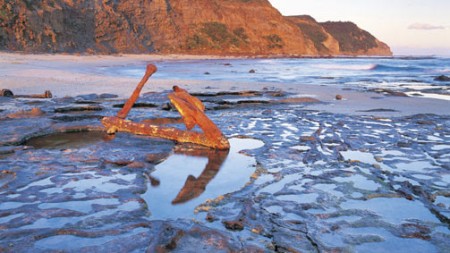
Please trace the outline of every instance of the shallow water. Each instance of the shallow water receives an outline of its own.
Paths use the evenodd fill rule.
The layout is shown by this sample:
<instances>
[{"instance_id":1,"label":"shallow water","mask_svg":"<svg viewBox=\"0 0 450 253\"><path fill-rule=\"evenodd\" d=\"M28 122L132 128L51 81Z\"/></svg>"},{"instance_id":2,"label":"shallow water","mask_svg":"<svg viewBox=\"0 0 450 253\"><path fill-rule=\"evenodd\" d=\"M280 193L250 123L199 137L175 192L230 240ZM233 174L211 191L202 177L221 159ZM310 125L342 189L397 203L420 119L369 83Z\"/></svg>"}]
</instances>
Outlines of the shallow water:
<instances>
[{"instance_id":1,"label":"shallow water","mask_svg":"<svg viewBox=\"0 0 450 253\"><path fill-rule=\"evenodd\" d=\"M428 121L433 115L417 115L413 117L388 119L369 117L342 117L331 114L327 116L319 112L302 112L293 108L279 110L285 113L280 118L276 110L264 117L272 119L271 125L264 134L256 132L255 136L269 136L270 142L261 164L274 174L254 183L258 186L256 193L257 198L263 200L258 204L276 217L281 227L307 223L308 231L320 245L322 251L332 251L336 249L345 252L371 252L370 249L396 252L397 246L401 248L397 252L407 252L406 248L416 248L428 252L439 252L448 247L448 242L440 241L450 239L450 231L444 217L448 217L448 186L450 186L448 167L446 159L448 137L444 137L449 130L441 125L449 126L448 117L443 121ZM260 129L261 123L265 120L257 120L253 129ZM299 138L309 134L315 136L312 140ZM434 202L430 192L439 194ZM285 132L297 138L286 138ZM314 132L320 127L322 132L318 135ZM360 234L353 232L361 230Z\"/></svg>"},{"instance_id":2,"label":"shallow water","mask_svg":"<svg viewBox=\"0 0 450 253\"><path fill-rule=\"evenodd\" d=\"M82 131L78 132L58 133L37 137L29 139L25 144L33 147L39 149L45 148L48 149L75 149L80 148L108 140L108 136L105 132L89 131Z\"/></svg>"},{"instance_id":3,"label":"shallow water","mask_svg":"<svg viewBox=\"0 0 450 253\"><path fill-rule=\"evenodd\" d=\"M250 178L255 170L256 162L254 158L238 152L242 150L254 149L264 146L263 142L251 139L233 138L228 141L230 141L231 148L229 152L212 152L207 150L193 154L174 154L169 157L163 162L155 167L155 171L150 174L153 181L158 181L155 183L147 182L147 191L141 196L148 206L151 213L150 220L167 219L190 218L194 217L194 208L208 200L212 200L224 194L238 190L250 182Z\"/></svg>"},{"instance_id":4,"label":"shallow water","mask_svg":"<svg viewBox=\"0 0 450 253\"><path fill-rule=\"evenodd\" d=\"M449 82L443 82L435 81L434 78L441 75L450 75L450 58L335 58L333 59L248 59L202 60L171 60L156 62L160 71L154 74L154 79L227 81L253 83L269 82L287 84L297 84L326 85L357 89L373 89L378 88L404 91L413 96L422 96L450 100ZM114 73L121 76L141 77L144 64L96 69L100 73ZM257 73L249 73L253 69Z\"/></svg>"}]
</instances>

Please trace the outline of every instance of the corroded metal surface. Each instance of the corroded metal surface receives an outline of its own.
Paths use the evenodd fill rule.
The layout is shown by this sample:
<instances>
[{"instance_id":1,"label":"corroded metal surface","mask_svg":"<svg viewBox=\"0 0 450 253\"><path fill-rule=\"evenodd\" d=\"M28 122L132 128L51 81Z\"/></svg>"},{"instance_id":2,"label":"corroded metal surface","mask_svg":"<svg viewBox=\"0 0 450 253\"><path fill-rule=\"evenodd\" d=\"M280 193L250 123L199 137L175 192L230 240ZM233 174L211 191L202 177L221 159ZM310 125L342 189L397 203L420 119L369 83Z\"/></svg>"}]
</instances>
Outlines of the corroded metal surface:
<instances>
[{"instance_id":1,"label":"corroded metal surface","mask_svg":"<svg viewBox=\"0 0 450 253\"><path fill-rule=\"evenodd\" d=\"M106 128L110 129L114 129L116 131L134 133L132 134L145 135L167 139L179 142L185 142L192 143L219 149L228 149L229 145L224 137L218 141L208 139L206 135L198 132L181 130L173 127L165 127L143 123L138 123L127 120L121 119L117 117L106 117L102 119L102 123Z\"/></svg>"},{"instance_id":2,"label":"corroded metal surface","mask_svg":"<svg viewBox=\"0 0 450 253\"><path fill-rule=\"evenodd\" d=\"M144 75L140 82L138 84L131 96L127 101L121 110L118 112L117 117L122 119L126 118L126 117L138 98L141 91L145 84L148 80L157 70L156 66L152 64L148 64Z\"/></svg>"},{"instance_id":3,"label":"corroded metal surface","mask_svg":"<svg viewBox=\"0 0 450 253\"><path fill-rule=\"evenodd\" d=\"M192 143L201 145L216 149L225 150L230 148L229 142L216 125L204 113L205 107L200 100L192 96L185 90L177 86L173 86L173 92L168 95L171 102L181 115L187 131L172 127L166 127L158 125L154 125L147 123L138 123L125 119L138 98L143 87L151 75L156 72L157 68L153 64L149 64L147 68L144 76L137 86L134 92L124 105L122 109L118 112L117 117L106 117L102 119L102 123L107 129L108 133L113 134L118 131L128 132L141 135L145 135L157 137L185 143ZM197 132L192 130L197 124L204 133Z\"/></svg>"}]
</instances>

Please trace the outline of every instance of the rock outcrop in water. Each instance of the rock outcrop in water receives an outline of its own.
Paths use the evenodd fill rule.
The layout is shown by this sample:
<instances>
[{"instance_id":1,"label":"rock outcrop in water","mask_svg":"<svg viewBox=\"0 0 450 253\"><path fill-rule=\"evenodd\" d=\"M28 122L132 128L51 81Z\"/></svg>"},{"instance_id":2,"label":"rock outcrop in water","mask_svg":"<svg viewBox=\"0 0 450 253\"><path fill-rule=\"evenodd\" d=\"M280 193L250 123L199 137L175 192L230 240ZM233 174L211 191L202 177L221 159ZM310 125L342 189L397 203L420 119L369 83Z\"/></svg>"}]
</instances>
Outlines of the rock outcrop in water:
<instances>
[{"instance_id":1,"label":"rock outcrop in water","mask_svg":"<svg viewBox=\"0 0 450 253\"><path fill-rule=\"evenodd\" d=\"M359 29L356 25L350 26L346 23L332 23L320 24L308 17L284 17L266 0L200 0L196 1L178 0L160 0L156 1L146 0L115 1L107 0L100 1L88 0L46 0L42 1L20 0L0 0L0 50L35 52L65 52L74 53L78 52L99 53L168 53L231 55L244 55L249 56L262 55L303 56L332 55L391 55L389 48L368 33Z\"/></svg>"}]
</instances>

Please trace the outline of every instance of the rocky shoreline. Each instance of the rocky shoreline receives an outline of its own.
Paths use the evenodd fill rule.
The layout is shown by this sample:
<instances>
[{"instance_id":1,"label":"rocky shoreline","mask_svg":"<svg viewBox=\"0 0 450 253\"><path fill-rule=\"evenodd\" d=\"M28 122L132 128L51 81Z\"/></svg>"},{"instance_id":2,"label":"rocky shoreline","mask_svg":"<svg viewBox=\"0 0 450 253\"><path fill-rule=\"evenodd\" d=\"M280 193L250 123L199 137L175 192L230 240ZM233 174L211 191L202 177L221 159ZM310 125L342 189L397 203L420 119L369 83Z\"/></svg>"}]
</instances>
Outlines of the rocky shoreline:
<instances>
[{"instance_id":1,"label":"rocky shoreline","mask_svg":"<svg viewBox=\"0 0 450 253\"><path fill-rule=\"evenodd\" d=\"M326 88L329 93L325 96L318 87L316 97L298 97L298 91L269 86L232 88L233 84L217 84L222 90L200 85L186 84L206 106L206 113L221 129L228 138L239 141L240 151L231 151L211 169L206 169L212 158L221 155L163 140L129 134L117 134L114 139L105 134L100 122L102 117L116 114L135 85L135 80L88 75L76 69L98 65L98 61L70 62L44 62L44 66L58 65L62 68L44 69L38 74L24 67L32 64L18 58L16 63L1 63L9 69L7 83L12 85L13 75L21 85L39 74L48 75L39 87L14 86L11 90L18 94L27 94L50 87L54 98L22 98L0 97L0 252L47 252L51 251L104 252L108 250L134 252L198 251L203 252L344 252L397 251L444 252L449 248L450 182L450 116L431 103L424 107L439 113L420 113L421 107L408 110L410 98L395 97L372 93L367 94ZM128 118L134 121L165 117L173 118L179 115L168 106L167 91L170 83L154 81L150 89L144 92ZM163 218L166 210L151 202L150 197L168 185L175 185L166 199L172 200L186 189L200 194L189 201L201 200L185 218ZM237 169L236 174L251 172L226 191L213 190L229 168ZM65 66L74 74L52 80L48 73L62 71ZM109 79L109 91L92 85ZM192 167L175 159L178 154L192 161ZM71 78L86 85L69 88ZM389 103L396 104L398 112L386 111ZM335 101L336 93L342 94L344 101ZM228 168L227 163L242 159ZM375 96L372 102L377 104L363 104ZM185 176L179 180L173 180L181 174ZM174 210L184 205L173 205ZM191 183L200 187L189 188ZM25 73L21 78L15 73Z\"/></svg>"}]
</instances>

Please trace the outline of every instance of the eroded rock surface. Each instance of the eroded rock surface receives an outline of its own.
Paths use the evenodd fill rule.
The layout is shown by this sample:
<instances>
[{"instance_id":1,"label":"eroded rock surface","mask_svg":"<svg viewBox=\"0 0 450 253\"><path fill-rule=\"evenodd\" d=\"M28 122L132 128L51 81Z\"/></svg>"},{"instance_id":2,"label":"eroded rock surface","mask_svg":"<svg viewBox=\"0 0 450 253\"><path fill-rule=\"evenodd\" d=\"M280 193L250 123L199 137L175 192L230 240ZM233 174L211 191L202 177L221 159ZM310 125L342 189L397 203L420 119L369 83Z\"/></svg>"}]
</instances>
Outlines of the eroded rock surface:
<instances>
[{"instance_id":1,"label":"eroded rock surface","mask_svg":"<svg viewBox=\"0 0 450 253\"><path fill-rule=\"evenodd\" d=\"M164 218L156 205L147 203L145 194L155 187L163 187L170 182L159 174L177 151L195 157L195 147L181 147L169 141L119 133L113 140L103 133L99 118L117 114L118 108L113 106L125 101L91 96L45 100L3 98L0 111L0 252L47 252L53 250L85 252L125 251L150 252L182 251L213 252L370 252L408 252L414 249L420 252L445 252L450 246L450 131L449 116L426 115L392 118L341 115L309 110L305 104L275 102L289 98L287 93L249 92L245 94L197 94L206 105L208 115L229 138L244 137L262 141L263 145L254 146L238 145L241 149L232 160L249 158L252 171L239 187L210 196L195 207L187 217ZM167 102L166 93L151 93L143 96L138 102L153 103L157 107L138 107L131 110L128 118L137 121L161 117L176 117L178 112L163 110ZM217 171L203 169L221 161L197 155L198 161L188 177L181 183L183 187L193 185L201 197L209 192L208 181L218 177ZM36 117L6 117L18 111L28 111L37 107L44 113ZM166 201L185 200L190 197L172 194ZM266 103L237 103L238 100L256 100L270 101ZM90 110L84 104L93 104L102 110ZM71 139L69 133L54 137L54 133L75 132ZM232 102L217 109L221 100ZM79 108L75 110L55 110L58 108ZM46 136L38 140L31 137Z\"/></svg>"}]
</instances>

